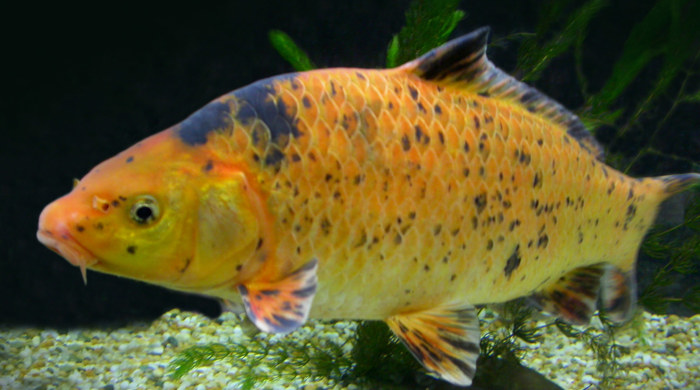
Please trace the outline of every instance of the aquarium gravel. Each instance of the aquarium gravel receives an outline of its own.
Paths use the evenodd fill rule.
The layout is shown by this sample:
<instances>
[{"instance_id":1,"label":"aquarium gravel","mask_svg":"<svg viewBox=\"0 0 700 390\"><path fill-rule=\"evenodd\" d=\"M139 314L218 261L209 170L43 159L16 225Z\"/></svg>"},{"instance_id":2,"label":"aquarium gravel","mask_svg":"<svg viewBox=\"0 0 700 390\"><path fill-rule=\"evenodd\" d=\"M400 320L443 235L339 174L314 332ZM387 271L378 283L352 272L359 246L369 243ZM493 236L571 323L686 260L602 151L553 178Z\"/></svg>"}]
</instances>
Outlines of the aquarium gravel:
<instances>
[{"instance_id":1,"label":"aquarium gravel","mask_svg":"<svg viewBox=\"0 0 700 390\"><path fill-rule=\"evenodd\" d=\"M5 389L214 389L235 389L238 362L227 359L215 361L211 365L194 369L179 379L171 379L168 369L169 364L184 348L212 343L242 343L251 337L260 337L234 314L226 313L217 319L211 319L198 314L172 310L151 324L139 324L117 329L77 329L66 331L31 328L5 328L0 331L0 388ZM627 327L616 334L616 343L622 346L617 362L624 373L620 375L626 389L700 389L700 357L696 351L700 350L700 314L688 319L675 316L660 316L644 313L637 319L639 325ZM538 344L521 344L526 349L523 362L566 389L598 389L600 375L596 368L596 358L583 342L568 338L553 326L542 327L542 338ZM312 336L320 343L336 343L349 353L355 322L324 323L312 322L288 336L265 336L271 344L283 337L292 337L302 345ZM261 388L278 389L324 389L332 386L325 380L295 380L291 382L268 382ZM481 316L487 330L494 330L499 320L491 312L483 311ZM257 367L261 370L274 370L274 367ZM361 388L350 384L347 388Z\"/></svg>"}]
</instances>

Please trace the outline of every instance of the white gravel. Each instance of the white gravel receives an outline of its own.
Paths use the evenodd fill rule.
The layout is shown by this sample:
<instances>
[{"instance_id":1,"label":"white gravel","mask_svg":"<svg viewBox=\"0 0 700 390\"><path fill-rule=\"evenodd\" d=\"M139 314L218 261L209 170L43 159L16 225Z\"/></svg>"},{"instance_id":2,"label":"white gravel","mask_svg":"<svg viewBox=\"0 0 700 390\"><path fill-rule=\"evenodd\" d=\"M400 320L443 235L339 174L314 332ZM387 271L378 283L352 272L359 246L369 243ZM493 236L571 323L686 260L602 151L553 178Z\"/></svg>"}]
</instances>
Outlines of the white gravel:
<instances>
[{"instance_id":1,"label":"white gravel","mask_svg":"<svg viewBox=\"0 0 700 390\"><path fill-rule=\"evenodd\" d=\"M227 313L215 321L197 314L172 310L151 324L138 324L118 329L79 329L62 332L50 329L22 328L0 328L0 389L170 389L235 389L231 380L236 374L237 368L231 359L220 360L210 366L197 368L178 380L171 379L167 374L168 365L182 349L199 344L243 342L250 330L240 325L238 316ZM659 316L643 313L637 320L639 325L620 330L615 341L625 347L617 360L622 366L614 386L626 389L700 389L700 316L684 319L673 316ZM573 341L551 326L542 329L542 342L534 345L522 344L527 350L522 362L567 389L598 389L601 374L596 369L596 359L583 341ZM355 324L351 322L331 324L312 323L301 330L283 337L317 337L340 344L352 336ZM265 388L272 389L294 388L319 389L328 388L325 381L300 383L270 383ZM484 328L492 328L498 325L498 320L486 314Z\"/></svg>"}]
</instances>

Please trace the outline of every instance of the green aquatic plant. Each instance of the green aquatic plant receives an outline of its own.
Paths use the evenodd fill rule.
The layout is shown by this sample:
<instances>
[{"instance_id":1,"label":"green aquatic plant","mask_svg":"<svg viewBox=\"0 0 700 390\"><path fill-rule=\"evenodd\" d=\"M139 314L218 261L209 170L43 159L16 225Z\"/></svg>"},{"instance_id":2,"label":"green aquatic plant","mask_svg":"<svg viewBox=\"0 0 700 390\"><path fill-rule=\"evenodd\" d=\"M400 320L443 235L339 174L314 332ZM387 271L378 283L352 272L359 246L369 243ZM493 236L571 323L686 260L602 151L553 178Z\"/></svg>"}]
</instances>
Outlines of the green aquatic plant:
<instances>
[{"instance_id":1,"label":"green aquatic plant","mask_svg":"<svg viewBox=\"0 0 700 390\"><path fill-rule=\"evenodd\" d=\"M236 367L236 374L231 377L232 384L243 390L259 388L265 383L280 380L291 384L294 380L313 379L324 379L330 384L336 384L341 382L354 365L348 353L344 351L343 345L328 341L322 341L308 325L306 329L310 331L310 335L302 340L290 337L276 338L272 335L262 333L241 342L230 342L225 345L216 343L191 347L184 350L170 363L170 376L176 380L195 368L208 365L218 360L230 359Z\"/></svg>"},{"instance_id":2,"label":"green aquatic plant","mask_svg":"<svg viewBox=\"0 0 700 390\"><path fill-rule=\"evenodd\" d=\"M591 20L607 2L606 0L590 0L574 12L564 23L564 28L558 31L553 28L563 16L563 11L568 4L567 0L551 2L551 7L542 7L542 15L536 28L534 34L528 34L522 42L518 51L518 57L516 69L516 73L522 75L522 81L535 82L552 61L566 52L574 45L580 48L586 35L587 28Z\"/></svg>"},{"instance_id":3,"label":"green aquatic plant","mask_svg":"<svg viewBox=\"0 0 700 390\"><path fill-rule=\"evenodd\" d=\"M602 389L608 389L621 388L624 384L624 377L625 372L623 366L619 363L618 359L621 355L630 352L627 348L616 343L615 334L621 328L611 323L603 316L599 316L603 325L601 330L594 327L587 327L582 330L579 330L568 324L560 320L555 320L554 325L566 336L573 339L583 341L589 351L593 352L596 359L596 368L599 374L598 380L599 380L598 386Z\"/></svg>"},{"instance_id":4,"label":"green aquatic plant","mask_svg":"<svg viewBox=\"0 0 700 390\"><path fill-rule=\"evenodd\" d=\"M499 358L519 365L524 354L525 350L518 345L517 338L527 343L536 343L540 337L536 328L531 325L531 320L533 308L522 299L517 300L510 301L500 305L493 305L497 310L501 324L497 332L485 332L482 336L480 342L480 353L478 365L483 365L486 360Z\"/></svg>"},{"instance_id":5,"label":"green aquatic plant","mask_svg":"<svg viewBox=\"0 0 700 390\"><path fill-rule=\"evenodd\" d=\"M284 59L297 71L305 71L315 69L315 65L308 56L307 53L300 48L289 35L282 31L278 30L271 30L268 35L269 40L271 44Z\"/></svg>"},{"instance_id":6,"label":"green aquatic plant","mask_svg":"<svg viewBox=\"0 0 700 390\"><path fill-rule=\"evenodd\" d=\"M393 36L389 43L386 56L386 67L389 68L397 66L409 61L446 42L457 25L465 16L464 11L458 9L459 0L441 0L423 1L413 0L405 14L406 23L399 33ZM290 36L280 30L272 30L269 34L269 39L272 45L285 60L297 71L314 70L315 66L308 56L294 41Z\"/></svg>"},{"instance_id":7,"label":"green aquatic plant","mask_svg":"<svg viewBox=\"0 0 700 390\"><path fill-rule=\"evenodd\" d=\"M386 58L386 67L390 68L397 66L414 59L434 48L440 46L446 42L457 25L465 16L465 12L457 8L460 0L434 0L432 1L412 1L406 13L406 21L404 26L398 34L394 35L388 46Z\"/></svg>"},{"instance_id":8,"label":"green aquatic plant","mask_svg":"<svg viewBox=\"0 0 700 390\"><path fill-rule=\"evenodd\" d=\"M700 262L700 195L696 194L685 211L684 219L681 224L670 227L658 225L653 228L644 242L642 248L643 252L655 259L671 259L654 274L652 282L641 292L639 300L642 305L650 311L656 313L665 313L669 303L678 301L694 313L700 313L700 285L695 285L681 296L667 296L665 291L667 287L673 284L676 275L690 275L698 272L697 266Z\"/></svg>"}]
</instances>

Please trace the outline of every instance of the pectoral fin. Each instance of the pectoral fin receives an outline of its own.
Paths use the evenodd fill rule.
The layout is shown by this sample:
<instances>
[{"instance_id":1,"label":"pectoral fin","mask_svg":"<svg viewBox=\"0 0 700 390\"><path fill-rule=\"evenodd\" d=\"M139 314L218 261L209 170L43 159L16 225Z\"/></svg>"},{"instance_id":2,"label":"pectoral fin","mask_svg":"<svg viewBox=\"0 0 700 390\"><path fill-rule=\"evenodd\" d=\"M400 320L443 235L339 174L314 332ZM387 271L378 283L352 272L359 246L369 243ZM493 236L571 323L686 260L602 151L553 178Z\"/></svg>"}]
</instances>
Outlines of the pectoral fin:
<instances>
[{"instance_id":1,"label":"pectoral fin","mask_svg":"<svg viewBox=\"0 0 700 390\"><path fill-rule=\"evenodd\" d=\"M317 286L317 260L313 259L283 279L273 282L260 282L254 281L238 286L246 312L253 323L262 331L276 333L287 333L296 329L306 321Z\"/></svg>"},{"instance_id":2,"label":"pectoral fin","mask_svg":"<svg viewBox=\"0 0 700 390\"><path fill-rule=\"evenodd\" d=\"M478 320L474 306L467 304L455 304L422 311L398 314L385 320L391 329L428 371L445 380L457 385L466 386L470 385L476 369L476 362L479 352L480 337Z\"/></svg>"}]
</instances>

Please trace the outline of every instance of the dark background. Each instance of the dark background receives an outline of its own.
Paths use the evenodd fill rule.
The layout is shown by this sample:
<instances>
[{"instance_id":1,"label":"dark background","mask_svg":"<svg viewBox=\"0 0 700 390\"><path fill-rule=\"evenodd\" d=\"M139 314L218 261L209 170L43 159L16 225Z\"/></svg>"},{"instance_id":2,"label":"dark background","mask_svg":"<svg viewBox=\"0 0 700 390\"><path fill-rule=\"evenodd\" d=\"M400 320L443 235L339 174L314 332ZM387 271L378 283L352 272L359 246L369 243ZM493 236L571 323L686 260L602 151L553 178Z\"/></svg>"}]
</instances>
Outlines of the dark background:
<instances>
[{"instance_id":1,"label":"dark background","mask_svg":"<svg viewBox=\"0 0 700 390\"><path fill-rule=\"evenodd\" d=\"M42 246L35 238L38 215L46 204L70 190L73 177L82 177L91 167L149 135L177 123L215 97L262 78L293 70L273 49L266 38L269 29L280 29L292 36L320 67L342 66L383 67L387 42L401 29L409 1L318 1L247 1L167 3L159 6L116 2L64 6L31 4L4 9L2 28L2 99L0 113L0 168L3 174L0 189L0 324L65 326L88 325L154 318L173 307L216 315L220 309L214 300L176 293L124 279L88 271L88 286L84 286L77 268ZM654 2L620 1L607 6L591 23L583 63L593 91L599 88L606 79L634 23L647 13ZM463 34L483 25L491 25L493 37L534 30L544 1L463 2L461 8L468 13L452 36ZM548 68L536 86L573 109L581 104L571 54L567 54ZM517 43L491 48L489 57L506 71L514 70ZM697 105L681 115L693 117L698 131ZM668 164L666 172L690 170L688 166ZM584 2L575 1L563 10L568 13Z\"/></svg>"}]
</instances>

